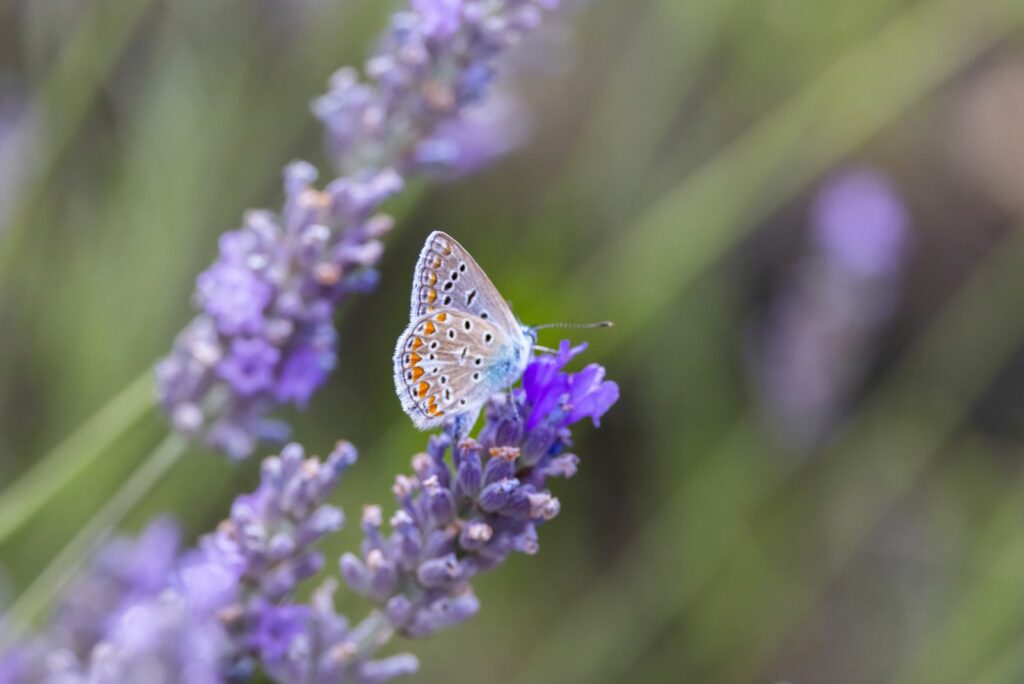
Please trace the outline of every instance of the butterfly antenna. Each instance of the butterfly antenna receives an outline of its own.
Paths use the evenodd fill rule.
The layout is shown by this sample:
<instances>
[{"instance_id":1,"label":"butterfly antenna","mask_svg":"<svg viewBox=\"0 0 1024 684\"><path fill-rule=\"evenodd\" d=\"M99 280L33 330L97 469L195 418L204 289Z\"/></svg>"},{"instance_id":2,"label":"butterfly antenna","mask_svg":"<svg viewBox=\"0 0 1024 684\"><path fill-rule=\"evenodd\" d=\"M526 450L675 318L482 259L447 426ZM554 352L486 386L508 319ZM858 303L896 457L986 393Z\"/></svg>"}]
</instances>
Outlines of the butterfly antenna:
<instances>
[{"instance_id":1,"label":"butterfly antenna","mask_svg":"<svg viewBox=\"0 0 1024 684\"><path fill-rule=\"evenodd\" d=\"M581 329L604 328L608 328L613 327L614 323L611 321L599 321L601 322L585 323L553 323L534 326L533 330L539 330L553 328L566 328Z\"/></svg>"}]
</instances>

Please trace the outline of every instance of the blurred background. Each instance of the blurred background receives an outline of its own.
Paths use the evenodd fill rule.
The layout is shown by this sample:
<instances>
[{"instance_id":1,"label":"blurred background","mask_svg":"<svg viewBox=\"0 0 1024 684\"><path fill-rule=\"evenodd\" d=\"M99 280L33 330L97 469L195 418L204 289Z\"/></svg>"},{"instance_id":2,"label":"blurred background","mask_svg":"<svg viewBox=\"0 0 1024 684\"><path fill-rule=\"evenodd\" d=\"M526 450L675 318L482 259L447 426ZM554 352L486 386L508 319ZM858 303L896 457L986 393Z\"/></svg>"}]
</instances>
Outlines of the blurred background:
<instances>
[{"instance_id":1,"label":"blurred background","mask_svg":"<svg viewBox=\"0 0 1024 684\"><path fill-rule=\"evenodd\" d=\"M401 410L389 375L394 341L407 320L411 270L425 234L442 227L471 250L526 323L615 319L616 328L574 333L622 387L622 399L597 430L578 429L579 476L557 487L563 513L542 531L540 555L516 558L475 585L484 609L470 624L412 646L424 662L420 682L1020 682L1024 673L1024 4L1011 0L759 0L594 0L575 3L509 61L501 94L515 105L500 125L509 153L469 175L415 187L391 207L399 219L383 260L381 288L343 311L340 367L306 413L290 415L298 441L322 454L341 436L357 443L361 456L335 497L354 521L364 502L390 503L390 482L425 441ZM329 169L309 105L338 66L361 63L397 3L386 0L0 0L0 485L53 486L57 494L0 545L0 606L28 584L167 432L152 404L148 370L191 316L193 278L213 260L218 234L237 225L245 208L280 206L280 169L297 156ZM258 460L236 464L197 448L178 463L123 525L132 532L160 513L173 513L193 538L221 520L232 498L256 482ZM356 541L352 526L327 546L330 560ZM359 614L364 606L343 592L341 609Z\"/></svg>"}]
</instances>

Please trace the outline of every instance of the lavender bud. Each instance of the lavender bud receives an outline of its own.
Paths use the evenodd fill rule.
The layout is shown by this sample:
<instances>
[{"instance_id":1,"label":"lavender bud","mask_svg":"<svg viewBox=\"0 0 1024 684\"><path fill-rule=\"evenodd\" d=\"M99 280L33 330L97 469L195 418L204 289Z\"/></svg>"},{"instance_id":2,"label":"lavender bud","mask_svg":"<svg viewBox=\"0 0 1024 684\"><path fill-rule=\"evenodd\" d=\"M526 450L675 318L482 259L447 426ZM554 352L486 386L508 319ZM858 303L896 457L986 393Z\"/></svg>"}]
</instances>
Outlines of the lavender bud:
<instances>
[{"instance_id":1,"label":"lavender bud","mask_svg":"<svg viewBox=\"0 0 1024 684\"><path fill-rule=\"evenodd\" d=\"M456 482L456 493L461 497L475 499L479 493L483 483L483 473L479 453L475 451L466 451L458 467Z\"/></svg>"},{"instance_id":2,"label":"lavender bud","mask_svg":"<svg viewBox=\"0 0 1024 684\"><path fill-rule=\"evenodd\" d=\"M366 566L370 574L370 593L373 598L378 601L386 600L396 588L398 576L394 563L387 559L381 550L373 549L366 556Z\"/></svg>"},{"instance_id":3,"label":"lavender bud","mask_svg":"<svg viewBox=\"0 0 1024 684\"><path fill-rule=\"evenodd\" d=\"M390 623L394 626L399 628L405 625L411 616L413 611L413 605L407 597L401 594L398 594L390 599L386 606L386 610Z\"/></svg>"},{"instance_id":4,"label":"lavender bud","mask_svg":"<svg viewBox=\"0 0 1024 684\"><path fill-rule=\"evenodd\" d=\"M513 478L509 478L489 485L483 489L478 500L479 505L484 511L491 512L495 512L501 509L509 503L512 492L516 491L519 485L519 481Z\"/></svg>"},{"instance_id":5,"label":"lavender bud","mask_svg":"<svg viewBox=\"0 0 1024 684\"><path fill-rule=\"evenodd\" d=\"M512 461L502 455L493 455L488 461L484 471L484 483L488 485L506 479L511 478L515 476L515 468Z\"/></svg>"},{"instance_id":6,"label":"lavender bud","mask_svg":"<svg viewBox=\"0 0 1024 684\"><path fill-rule=\"evenodd\" d=\"M417 578L422 585L430 590L446 586L459 578L461 569L454 555L450 554L444 557L428 560L421 564L417 571Z\"/></svg>"},{"instance_id":7,"label":"lavender bud","mask_svg":"<svg viewBox=\"0 0 1024 684\"><path fill-rule=\"evenodd\" d=\"M383 659L369 661L359 665L357 672L358 681L368 684L376 684L416 673L419 668L419 663L416 657L411 654L403 653Z\"/></svg>"},{"instance_id":8,"label":"lavender bud","mask_svg":"<svg viewBox=\"0 0 1024 684\"><path fill-rule=\"evenodd\" d=\"M564 455L551 459L541 470L542 475L546 477L556 477L571 478L576 474L579 462L579 458L573 454L564 454Z\"/></svg>"},{"instance_id":9,"label":"lavender bud","mask_svg":"<svg viewBox=\"0 0 1024 684\"><path fill-rule=\"evenodd\" d=\"M530 517L536 519L551 520L560 512L560 504L557 498L552 497L549 493L545 492L534 494L529 494L527 497L530 507Z\"/></svg>"},{"instance_id":10,"label":"lavender bud","mask_svg":"<svg viewBox=\"0 0 1024 684\"><path fill-rule=\"evenodd\" d=\"M487 523L480 521L472 521L463 527L460 533L459 540L460 547L468 551L475 551L479 549L489 542L493 535L493 529Z\"/></svg>"},{"instance_id":11,"label":"lavender bud","mask_svg":"<svg viewBox=\"0 0 1024 684\"><path fill-rule=\"evenodd\" d=\"M426 499L427 510L435 524L441 526L445 525L452 520L455 514L455 505L450 491L440 485L436 476L432 476L423 483Z\"/></svg>"},{"instance_id":12,"label":"lavender bud","mask_svg":"<svg viewBox=\"0 0 1024 684\"><path fill-rule=\"evenodd\" d=\"M344 553L340 559L340 568L341 574L347 585L355 592L365 595L369 593L370 589L370 574L364 563L351 553Z\"/></svg>"}]
</instances>

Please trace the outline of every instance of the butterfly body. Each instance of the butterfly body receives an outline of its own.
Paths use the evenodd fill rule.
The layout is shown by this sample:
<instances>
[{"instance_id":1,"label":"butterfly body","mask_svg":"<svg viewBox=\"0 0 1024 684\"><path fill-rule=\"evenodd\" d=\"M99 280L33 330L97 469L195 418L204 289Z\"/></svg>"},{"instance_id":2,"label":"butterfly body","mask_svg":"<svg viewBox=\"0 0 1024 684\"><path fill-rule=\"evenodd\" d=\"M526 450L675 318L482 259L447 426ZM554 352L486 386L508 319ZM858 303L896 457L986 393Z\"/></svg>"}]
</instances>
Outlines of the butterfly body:
<instances>
[{"instance_id":1,"label":"butterfly body","mask_svg":"<svg viewBox=\"0 0 1024 684\"><path fill-rule=\"evenodd\" d=\"M515 383L528 365L535 338L533 329L520 323L484 272L466 250L447 234L436 230L427 239L414 272L410 323L398 340L393 360L395 386L403 408L419 429L428 429L454 418L459 434L471 427L488 398Z\"/></svg>"}]
</instances>

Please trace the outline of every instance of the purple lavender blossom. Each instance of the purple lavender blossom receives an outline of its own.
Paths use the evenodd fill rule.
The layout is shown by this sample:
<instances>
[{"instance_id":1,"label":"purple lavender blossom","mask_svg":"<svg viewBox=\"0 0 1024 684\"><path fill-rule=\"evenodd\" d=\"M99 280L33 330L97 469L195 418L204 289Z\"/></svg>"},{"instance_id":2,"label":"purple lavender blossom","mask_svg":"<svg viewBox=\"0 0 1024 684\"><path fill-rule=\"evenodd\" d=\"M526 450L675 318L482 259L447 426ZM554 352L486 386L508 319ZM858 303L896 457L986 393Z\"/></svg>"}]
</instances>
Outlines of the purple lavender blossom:
<instances>
[{"instance_id":1,"label":"purple lavender blossom","mask_svg":"<svg viewBox=\"0 0 1024 684\"><path fill-rule=\"evenodd\" d=\"M261 483L255 492L236 498L229 518L190 551L180 555L178 529L166 520L153 523L136 541L118 540L108 545L87 574L74 585L55 614L45 636L0 656L0 682L116 682L139 681L219 683L253 670L254 659L265 658L267 670L289 649L295 625L317 618L324 634L338 640L343 624L336 621L328 630L323 605L291 606L288 602L297 586L317 572L325 562L315 546L321 538L342 528L342 511L324 502L336 487L342 472L355 461L355 449L341 442L325 462L309 457L295 444L263 462ZM349 661L340 673L354 672L369 660ZM281 678L285 683L314 680Z\"/></svg>"},{"instance_id":2,"label":"purple lavender blossom","mask_svg":"<svg viewBox=\"0 0 1024 684\"><path fill-rule=\"evenodd\" d=\"M176 429L188 434L203 435L210 444L236 458L249 455L259 439L284 439L288 427L265 416L271 409L288 401L302 408L336 363L336 338L331 317L337 306L350 296L373 286L377 280L373 268L383 250L379 238L391 228L391 219L375 212L380 203L403 186L395 173L382 172L361 182L338 179L321 191L312 187L317 174L310 165L298 161L285 170L286 205L280 218L267 212L249 212L242 229L225 234L220 241L220 259L197 279L197 301L203 312L179 335L171 354L157 365L158 394Z\"/></svg>"},{"instance_id":3,"label":"purple lavender blossom","mask_svg":"<svg viewBox=\"0 0 1024 684\"><path fill-rule=\"evenodd\" d=\"M383 201L403 188L404 178L419 172L466 172L514 144L514 126L501 126L511 134L503 140L493 135L490 148L480 142L480 130L494 131L494 126L473 124L489 111L485 97L495 73L495 58L541 22L543 11L557 8L556 0L414 0L407 10L396 14L378 52L366 64L367 83L361 83L354 69L342 69L332 78L330 90L312 106L326 126L330 149L343 175L321 191L312 187L317 173L308 163L295 162L285 170L285 205L280 215L258 210L247 214L242 227L221 237L219 259L197 279L195 302L201 312L178 337L170 354L157 365L157 394L175 430L199 437L235 459L250 455L260 440L286 440L288 425L268 416L283 403L303 408L337 363L337 341L332 319L339 305L353 294L372 289L377 282L374 267L383 251L379 238L391 228L392 219L378 212Z\"/></svg>"},{"instance_id":4,"label":"purple lavender blossom","mask_svg":"<svg viewBox=\"0 0 1024 684\"><path fill-rule=\"evenodd\" d=\"M412 457L413 475L397 477L393 490L399 506L385 533L382 508L368 505L362 515L363 540L358 554L344 554L340 560L341 574L350 588L372 600L375 608L355 625L334 610L335 581L323 581L308 603L295 601L296 591L325 565L317 542L342 528L343 513L326 501L357 454L351 445L341 442L325 461L309 457L294 443L263 462L259 488L234 500L229 517L188 552L180 553L178 529L166 521L156 522L133 543L122 539L109 545L55 613L49 628L37 639L0 654L0 684L112 684L131 680L215 684L250 681L260 673L282 684L378 683L415 672L419 664L411 653L377 657L396 633L415 638L461 623L480 610L470 583L475 575L498 566L512 553L536 554L539 549L538 528L559 514L560 503L546 488L548 477L572 477L579 461L571 453L570 425L586 417L596 423L618 398L618 389L594 363L578 373L565 373L564 366L583 349L565 341L556 357L538 357L528 367L523 389L493 398L479 437L452 444L452 429L430 438L426 452Z\"/></svg>"},{"instance_id":5,"label":"purple lavender blossom","mask_svg":"<svg viewBox=\"0 0 1024 684\"><path fill-rule=\"evenodd\" d=\"M856 169L836 177L821 190L812 207L814 250L798 263L795 276L771 309L751 358L765 413L778 436L798 451L811 448L828 432L860 379L871 356L869 348L892 311L909 240L908 211L888 179L869 169Z\"/></svg>"},{"instance_id":6,"label":"purple lavender blossom","mask_svg":"<svg viewBox=\"0 0 1024 684\"><path fill-rule=\"evenodd\" d=\"M541 24L545 12L558 8L559 0L413 0L409 11L397 13L392 19L391 28L374 57L367 64L368 83L361 82L352 69L342 69L333 76L329 92L315 102L314 111L327 127L329 146L340 169L350 173L367 169L395 168L404 173L455 165L470 155L460 151L460 134L454 129L460 119L474 116L472 106L485 100L495 77L495 58Z\"/></svg>"},{"instance_id":7,"label":"purple lavender blossom","mask_svg":"<svg viewBox=\"0 0 1024 684\"><path fill-rule=\"evenodd\" d=\"M596 423L620 396L617 384L603 380L604 369L594 364L578 373L565 373L562 368L585 347L573 348L564 340L556 357L536 357L524 373L523 388L507 396L495 395L488 406L485 424L476 439L465 439L453 445L451 430L429 439L427 451L412 458L413 475L396 477L393 492L399 507L385 533L381 508L367 507L363 515L364 538L359 554L346 554L340 559L341 574L350 587L370 599L393 628L408 636L424 636L466 620L480 609L469 582L475 575L498 566L513 552L533 554L539 550L537 528L560 513L560 503L546 488L548 478L573 476L578 459L565 451L572 445L568 426L586 417Z\"/></svg>"},{"instance_id":8,"label":"purple lavender blossom","mask_svg":"<svg viewBox=\"0 0 1024 684\"><path fill-rule=\"evenodd\" d=\"M867 277L880 277L897 270L901 266L905 246L908 220L907 209L888 180L876 172L866 169L861 169L846 173L833 181L820 192L813 207L815 234L822 250L827 256L852 272L862 273Z\"/></svg>"}]
</instances>

